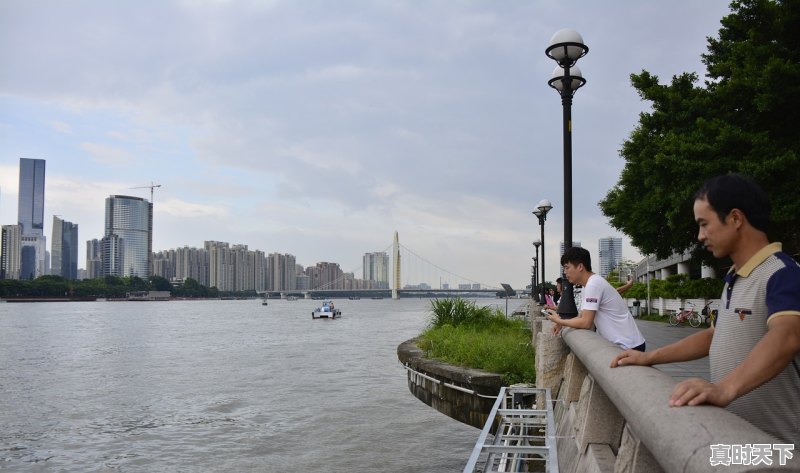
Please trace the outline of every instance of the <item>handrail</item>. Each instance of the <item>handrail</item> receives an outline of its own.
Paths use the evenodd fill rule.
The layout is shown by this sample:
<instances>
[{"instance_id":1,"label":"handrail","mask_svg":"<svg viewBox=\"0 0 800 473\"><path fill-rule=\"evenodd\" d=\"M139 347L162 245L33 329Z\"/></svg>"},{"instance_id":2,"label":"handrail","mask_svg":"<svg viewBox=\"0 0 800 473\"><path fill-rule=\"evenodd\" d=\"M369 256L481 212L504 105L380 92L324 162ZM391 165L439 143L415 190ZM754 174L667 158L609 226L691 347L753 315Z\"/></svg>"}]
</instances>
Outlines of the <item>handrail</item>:
<instances>
[{"instance_id":1,"label":"handrail","mask_svg":"<svg viewBox=\"0 0 800 473\"><path fill-rule=\"evenodd\" d=\"M774 444L780 441L737 416L721 408L712 406L668 407L668 401L676 380L657 369L643 366L609 367L612 360L621 350L592 331L566 328L560 332L563 339L624 418L635 435L646 447L665 471L694 472L713 471L709 461L711 453L710 444L742 445L749 444ZM732 465L729 471L736 471Z\"/></svg>"},{"instance_id":2,"label":"handrail","mask_svg":"<svg viewBox=\"0 0 800 473\"><path fill-rule=\"evenodd\" d=\"M424 373L418 371L412 368L407 364L401 364L406 370L419 376L430 381L458 391L484 398L493 399L497 398L499 396L484 395L476 392L476 391L465 388L428 375Z\"/></svg>"}]
</instances>

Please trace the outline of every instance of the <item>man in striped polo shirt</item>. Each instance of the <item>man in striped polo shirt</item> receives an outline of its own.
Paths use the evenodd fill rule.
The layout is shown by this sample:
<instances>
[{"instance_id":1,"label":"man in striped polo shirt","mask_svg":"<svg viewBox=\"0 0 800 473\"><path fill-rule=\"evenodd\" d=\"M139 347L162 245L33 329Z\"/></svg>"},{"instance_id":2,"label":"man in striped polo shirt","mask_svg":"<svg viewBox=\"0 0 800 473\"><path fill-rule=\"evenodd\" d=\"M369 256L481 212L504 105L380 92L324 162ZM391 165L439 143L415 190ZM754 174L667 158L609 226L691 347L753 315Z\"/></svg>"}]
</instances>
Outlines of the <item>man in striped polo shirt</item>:
<instances>
[{"instance_id":1,"label":"man in striped polo shirt","mask_svg":"<svg viewBox=\"0 0 800 473\"><path fill-rule=\"evenodd\" d=\"M700 379L689 379L675 386L669 402L670 406L709 404L724 407L784 442L800 445L800 265L781 249L781 243L769 243L766 232L769 222L770 204L764 191L750 179L738 174L729 174L709 179L695 195L694 214L699 227L698 240L718 258L730 257L734 265L726 276L719 313L713 327L651 352L624 351L611 362L612 367L624 365L650 365L691 360L709 356L711 382Z\"/></svg>"}]
</instances>

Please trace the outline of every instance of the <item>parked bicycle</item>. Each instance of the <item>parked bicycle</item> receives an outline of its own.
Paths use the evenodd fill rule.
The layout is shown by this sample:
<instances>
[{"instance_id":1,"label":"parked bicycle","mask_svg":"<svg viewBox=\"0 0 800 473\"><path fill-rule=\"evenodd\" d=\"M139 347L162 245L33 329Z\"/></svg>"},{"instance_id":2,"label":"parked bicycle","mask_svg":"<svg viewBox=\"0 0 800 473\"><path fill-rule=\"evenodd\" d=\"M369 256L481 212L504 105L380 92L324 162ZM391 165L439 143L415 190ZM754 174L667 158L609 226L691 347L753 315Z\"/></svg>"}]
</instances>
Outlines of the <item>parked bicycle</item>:
<instances>
[{"instance_id":1,"label":"parked bicycle","mask_svg":"<svg viewBox=\"0 0 800 473\"><path fill-rule=\"evenodd\" d=\"M711 306L712 302L708 302L701 311L702 319L703 317L703 322L707 327L711 327L714 323L718 314L718 309L712 309Z\"/></svg>"},{"instance_id":2,"label":"parked bicycle","mask_svg":"<svg viewBox=\"0 0 800 473\"><path fill-rule=\"evenodd\" d=\"M686 321L687 321L691 327L699 327L702 322L701 315L694 310L694 304L687 301L687 304L691 306L691 309L680 308L679 312L670 315L669 320L670 325L676 326Z\"/></svg>"}]
</instances>

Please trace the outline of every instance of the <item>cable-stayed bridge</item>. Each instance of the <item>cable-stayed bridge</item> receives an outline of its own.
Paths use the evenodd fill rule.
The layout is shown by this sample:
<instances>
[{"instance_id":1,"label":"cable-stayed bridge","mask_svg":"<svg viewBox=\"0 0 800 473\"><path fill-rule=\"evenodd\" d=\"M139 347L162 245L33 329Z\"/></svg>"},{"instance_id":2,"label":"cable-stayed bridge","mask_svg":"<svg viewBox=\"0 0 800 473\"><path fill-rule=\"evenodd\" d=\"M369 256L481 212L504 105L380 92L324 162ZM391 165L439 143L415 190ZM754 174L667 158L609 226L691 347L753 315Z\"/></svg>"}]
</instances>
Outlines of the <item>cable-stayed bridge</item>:
<instances>
[{"instance_id":1,"label":"cable-stayed bridge","mask_svg":"<svg viewBox=\"0 0 800 473\"><path fill-rule=\"evenodd\" d=\"M497 284L487 284L454 273L420 255L413 250L399 243L399 235L395 231L393 242L382 251L375 254L388 256L388 268L377 273L388 274L388 280L376 280L371 288L360 288L346 287L349 276L363 270L363 266L334 280L329 281L317 288L274 291L267 291L268 296L294 297L315 298L350 297L391 298L410 297L435 297L439 295L461 295L467 297L471 295L477 296L495 294L504 289ZM386 258L382 258L381 266L386 266Z\"/></svg>"}]
</instances>

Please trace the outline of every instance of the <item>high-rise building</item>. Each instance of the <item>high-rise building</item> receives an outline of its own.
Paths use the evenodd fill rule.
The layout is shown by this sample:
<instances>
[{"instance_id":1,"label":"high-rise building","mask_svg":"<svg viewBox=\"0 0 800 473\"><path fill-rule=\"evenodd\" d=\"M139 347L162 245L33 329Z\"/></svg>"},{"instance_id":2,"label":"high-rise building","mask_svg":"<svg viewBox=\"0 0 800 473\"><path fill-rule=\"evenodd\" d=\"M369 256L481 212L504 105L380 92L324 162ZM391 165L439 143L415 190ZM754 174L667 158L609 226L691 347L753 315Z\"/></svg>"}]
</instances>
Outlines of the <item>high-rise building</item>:
<instances>
[{"instance_id":1,"label":"high-rise building","mask_svg":"<svg viewBox=\"0 0 800 473\"><path fill-rule=\"evenodd\" d=\"M373 253L366 253L363 257L363 279L366 281L374 281L378 284L373 285L376 288L389 288L389 275L390 259L388 254L384 252L377 252Z\"/></svg>"},{"instance_id":2,"label":"high-rise building","mask_svg":"<svg viewBox=\"0 0 800 473\"><path fill-rule=\"evenodd\" d=\"M343 272L338 263L324 262L318 262L312 274L311 285L311 289L343 289Z\"/></svg>"},{"instance_id":3,"label":"high-rise building","mask_svg":"<svg viewBox=\"0 0 800 473\"><path fill-rule=\"evenodd\" d=\"M51 263L51 274L63 277L66 279L77 279L78 237L78 225L71 222L65 221L57 216L53 216Z\"/></svg>"},{"instance_id":4,"label":"high-rise building","mask_svg":"<svg viewBox=\"0 0 800 473\"><path fill-rule=\"evenodd\" d=\"M44 235L44 224L45 160L20 158L19 175L18 223L21 228L20 250L20 279L33 279L47 273L46 246L46 239Z\"/></svg>"},{"instance_id":5,"label":"high-rise building","mask_svg":"<svg viewBox=\"0 0 800 473\"><path fill-rule=\"evenodd\" d=\"M33 280L43 275L47 274L46 247L46 238L42 235L28 235L22 234L20 240L20 274L19 279L28 280Z\"/></svg>"},{"instance_id":6,"label":"high-rise building","mask_svg":"<svg viewBox=\"0 0 800 473\"><path fill-rule=\"evenodd\" d=\"M21 257L20 253L21 243L21 225L3 225L0 235L0 279L20 279L20 271Z\"/></svg>"},{"instance_id":7,"label":"high-rise building","mask_svg":"<svg viewBox=\"0 0 800 473\"><path fill-rule=\"evenodd\" d=\"M598 239L599 255L599 274L605 278L610 272L616 268L622 259L622 237L606 237Z\"/></svg>"},{"instance_id":8,"label":"high-rise building","mask_svg":"<svg viewBox=\"0 0 800 473\"><path fill-rule=\"evenodd\" d=\"M229 243L216 241L207 241L203 244L208 255L209 261L209 287L215 287L221 291L234 291L234 273L233 256L231 252Z\"/></svg>"},{"instance_id":9,"label":"high-rise building","mask_svg":"<svg viewBox=\"0 0 800 473\"><path fill-rule=\"evenodd\" d=\"M20 158L19 171L18 223L22 228L22 235L39 235L43 236L45 179L45 160Z\"/></svg>"},{"instance_id":10,"label":"high-rise building","mask_svg":"<svg viewBox=\"0 0 800 473\"><path fill-rule=\"evenodd\" d=\"M142 198L129 196L113 195L106 198L105 215L105 235L104 239L106 243L103 253L104 274L123 277L136 276L147 279L152 273L152 203Z\"/></svg>"},{"instance_id":11,"label":"high-rise building","mask_svg":"<svg viewBox=\"0 0 800 473\"><path fill-rule=\"evenodd\" d=\"M561 241L560 244L560 250L559 257L564 254L565 250L565 245L563 241ZM572 241L572 247L582 247L582 246L581 242Z\"/></svg>"},{"instance_id":12,"label":"high-rise building","mask_svg":"<svg viewBox=\"0 0 800 473\"><path fill-rule=\"evenodd\" d=\"M268 284L268 288L273 291L292 290L296 290L297 279L296 268L296 259L294 255L288 254L270 253L268 260L268 267L269 273Z\"/></svg>"},{"instance_id":13,"label":"high-rise building","mask_svg":"<svg viewBox=\"0 0 800 473\"><path fill-rule=\"evenodd\" d=\"M101 240L95 239L86 241L86 279L94 279L103 276L102 257L103 253Z\"/></svg>"},{"instance_id":14,"label":"high-rise building","mask_svg":"<svg viewBox=\"0 0 800 473\"><path fill-rule=\"evenodd\" d=\"M207 250L202 248L197 248L183 247L175 250L175 278L183 280L190 278L195 280L200 284L204 286L211 287L209 283L209 255Z\"/></svg>"}]
</instances>

